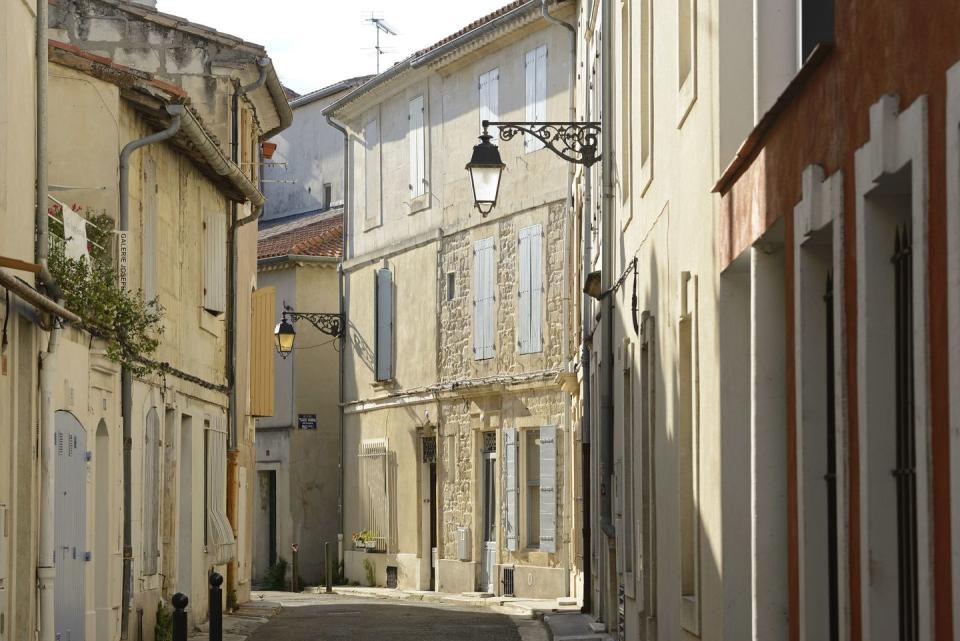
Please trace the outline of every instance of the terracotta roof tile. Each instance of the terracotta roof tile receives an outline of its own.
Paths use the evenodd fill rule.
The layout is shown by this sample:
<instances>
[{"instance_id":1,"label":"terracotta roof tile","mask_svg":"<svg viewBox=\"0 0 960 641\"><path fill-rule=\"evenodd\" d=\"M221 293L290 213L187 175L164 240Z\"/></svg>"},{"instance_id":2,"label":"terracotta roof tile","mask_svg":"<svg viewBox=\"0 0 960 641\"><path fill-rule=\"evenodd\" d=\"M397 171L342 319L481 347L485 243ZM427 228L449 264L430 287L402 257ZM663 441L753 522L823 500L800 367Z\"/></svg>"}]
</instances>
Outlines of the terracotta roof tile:
<instances>
[{"instance_id":1,"label":"terracotta roof tile","mask_svg":"<svg viewBox=\"0 0 960 641\"><path fill-rule=\"evenodd\" d=\"M291 255L317 256L338 258L342 256L343 222L342 210L306 225L298 227L273 235L265 235L262 231L258 246L258 259L270 258Z\"/></svg>"},{"instance_id":2,"label":"terracotta roof tile","mask_svg":"<svg viewBox=\"0 0 960 641\"><path fill-rule=\"evenodd\" d=\"M516 0L476 20L454 33L446 37L430 46L415 53L412 57L415 58L434 50L494 20L499 17L524 5L532 0Z\"/></svg>"}]
</instances>

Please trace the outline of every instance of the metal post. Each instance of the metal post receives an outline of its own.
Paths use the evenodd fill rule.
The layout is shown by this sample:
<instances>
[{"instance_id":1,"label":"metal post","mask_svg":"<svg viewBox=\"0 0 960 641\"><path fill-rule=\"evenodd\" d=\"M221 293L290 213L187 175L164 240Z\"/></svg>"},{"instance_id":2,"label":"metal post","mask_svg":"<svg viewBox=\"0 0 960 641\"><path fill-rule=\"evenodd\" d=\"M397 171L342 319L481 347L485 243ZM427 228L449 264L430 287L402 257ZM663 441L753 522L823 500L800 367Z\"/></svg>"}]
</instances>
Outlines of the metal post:
<instances>
[{"instance_id":1,"label":"metal post","mask_svg":"<svg viewBox=\"0 0 960 641\"><path fill-rule=\"evenodd\" d=\"M212 572L209 577L209 641L223 641L222 618L222 591L221 586L223 582L223 578L218 572Z\"/></svg>"},{"instance_id":2,"label":"metal post","mask_svg":"<svg viewBox=\"0 0 960 641\"><path fill-rule=\"evenodd\" d=\"M299 579L298 566L299 544L294 543L292 546L292 566L291 589L292 592L299 592Z\"/></svg>"},{"instance_id":3,"label":"metal post","mask_svg":"<svg viewBox=\"0 0 960 641\"><path fill-rule=\"evenodd\" d=\"M173 618L172 641L187 641L188 619L186 610L189 600L187 596L178 592L172 598L172 602L174 609Z\"/></svg>"},{"instance_id":4,"label":"metal post","mask_svg":"<svg viewBox=\"0 0 960 641\"><path fill-rule=\"evenodd\" d=\"M334 574L333 571L333 560L332 547L330 542L324 542L326 572L326 579L325 592L330 595L333 591L332 587Z\"/></svg>"}]
</instances>

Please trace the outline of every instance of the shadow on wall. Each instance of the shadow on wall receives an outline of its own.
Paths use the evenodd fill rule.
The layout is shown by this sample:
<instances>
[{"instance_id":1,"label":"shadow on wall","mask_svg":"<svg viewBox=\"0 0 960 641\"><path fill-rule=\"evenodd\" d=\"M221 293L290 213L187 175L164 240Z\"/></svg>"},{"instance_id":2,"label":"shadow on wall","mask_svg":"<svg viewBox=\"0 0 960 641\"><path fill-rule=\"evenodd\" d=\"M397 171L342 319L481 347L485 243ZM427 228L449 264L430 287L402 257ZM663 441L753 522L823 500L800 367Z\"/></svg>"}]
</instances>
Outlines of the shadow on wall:
<instances>
[{"instance_id":1,"label":"shadow on wall","mask_svg":"<svg viewBox=\"0 0 960 641\"><path fill-rule=\"evenodd\" d=\"M350 336L354 351L370 372L375 372L375 356L371 346L367 343L362 334L353 322L348 322L348 326L350 331Z\"/></svg>"}]
</instances>

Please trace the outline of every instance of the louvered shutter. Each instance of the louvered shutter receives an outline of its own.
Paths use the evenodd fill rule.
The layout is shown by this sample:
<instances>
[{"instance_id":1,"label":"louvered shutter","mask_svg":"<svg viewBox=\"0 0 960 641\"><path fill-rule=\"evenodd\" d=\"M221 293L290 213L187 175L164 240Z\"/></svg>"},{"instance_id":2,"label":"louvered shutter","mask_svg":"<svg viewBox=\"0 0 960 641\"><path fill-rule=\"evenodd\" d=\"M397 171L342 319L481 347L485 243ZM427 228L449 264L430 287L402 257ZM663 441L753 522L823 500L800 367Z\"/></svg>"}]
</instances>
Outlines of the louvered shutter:
<instances>
[{"instance_id":1,"label":"louvered shutter","mask_svg":"<svg viewBox=\"0 0 960 641\"><path fill-rule=\"evenodd\" d=\"M536 92L537 88L536 76L537 70L537 50L526 52L525 63L525 120L528 122L537 122L537 96ZM535 151L543 145L535 137L529 134L525 134L524 143L525 152Z\"/></svg>"},{"instance_id":2,"label":"louvered shutter","mask_svg":"<svg viewBox=\"0 0 960 641\"><path fill-rule=\"evenodd\" d=\"M520 282L518 290L519 297L517 317L518 327L518 347L521 354L531 352L530 344L531 322L530 308L531 304L531 277L530 268L531 264L530 255L530 228L520 229L519 238L519 262Z\"/></svg>"},{"instance_id":3,"label":"louvered shutter","mask_svg":"<svg viewBox=\"0 0 960 641\"><path fill-rule=\"evenodd\" d=\"M499 69L494 69L480 75L479 81L480 107L479 112L481 130L483 120L496 121L499 117L499 91L498 87L499 73ZM492 128L489 133L496 138L496 128Z\"/></svg>"},{"instance_id":4,"label":"louvered shutter","mask_svg":"<svg viewBox=\"0 0 960 641\"><path fill-rule=\"evenodd\" d=\"M410 188L412 196L416 197L424 193L425 166L424 147L424 97L420 95L409 102L409 112L408 116L409 122L410 168Z\"/></svg>"},{"instance_id":5,"label":"louvered shutter","mask_svg":"<svg viewBox=\"0 0 960 641\"><path fill-rule=\"evenodd\" d=\"M535 95L535 121L544 123L547 119L546 110L547 84L547 49L546 45L541 45L536 51L536 72Z\"/></svg>"},{"instance_id":6,"label":"louvered shutter","mask_svg":"<svg viewBox=\"0 0 960 641\"><path fill-rule=\"evenodd\" d=\"M205 212L203 221L204 261L203 284L203 307L213 313L221 313L225 311L226 303L226 217L218 212Z\"/></svg>"},{"instance_id":7,"label":"louvered shutter","mask_svg":"<svg viewBox=\"0 0 960 641\"><path fill-rule=\"evenodd\" d=\"M494 295L493 280L494 268L493 253L494 247L493 238L487 238L476 242L474 246L474 358L480 360L490 358L494 356Z\"/></svg>"},{"instance_id":8,"label":"louvered shutter","mask_svg":"<svg viewBox=\"0 0 960 641\"><path fill-rule=\"evenodd\" d=\"M372 226L380 223L381 217L381 200L380 193L381 171L380 140L379 121L375 119L369 122L364 129L365 159L364 175L365 189L365 220L368 225Z\"/></svg>"},{"instance_id":9,"label":"louvered shutter","mask_svg":"<svg viewBox=\"0 0 960 641\"><path fill-rule=\"evenodd\" d=\"M540 428L540 550L547 552L556 552L556 524L557 498L556 494L557 444L557 427L549 426Z\"/></svg>"},{"instance_id":10,"label":"louvered shutter","mask_svg":"<svg viewBox=\"0 0 960 641\"><path fill-rule=\"evenodd\" d=\"M480 75L478 87L479 89L479 108L480 126L482 130L482 121L490 119L490 100L489 83L490 77L489 72Z\"/></svg>"},{"instance_id":11,"label":"louvered shutter","mask_svg":"<svg viewBox=\"0 0 960 641\"><path fill-rule=\"evenodd\" d=\"M542 260L541 252L542 240L542 229L539 224L519 230L519 243L520 279L518 314L518 344L520 353L532 353L541 351Z\"/></svg>"},{"instance_id":12,"label":"louvered shutter","mask_svg":"<svg viewBox=\"0 0 960 641\"><path fill-rule=\"evenodd\" d=\"M275 395L275 359L276 361L274 330L276 314L276 290L272 287L262 287L253 292L251 299L251 313L250 410L251 416L270 416L274 415Z\"/></svg>"},{"instance_id":13,"label":"louvered shutter","mask_svg":"<svg viewBox=\"0 0 960 641\"><path fill-rule=\"evenodd\" d=\"M513 427L504 427L503 432L505 489L506 497L505 505L504 534L508 550L515 551L518 547L518 481L517 458L517 430Z\"/></svg>"},{"instance_id":14,"label":"louvered shutter","mask_svg":"<svg viewBox=\"0 0 960 641\"><path fill-rule=\"evenodd\" d=\"M376 380L381 381L390 380L393 376L393 293L392 274L389 269L379 269L376 273L376 365Z\"/></svg>"},{"instance_id":15,"label":"louvered shutter","mask_svg":"<svg viewBox=\"0 0 960 641\"><path fill-rule=\"evenodd\" d=\"M542 350L541 327L541 314L543 293L542 270L542 230L540 225L535 225L529 231L530 297L529 326L530 330L529 341L529 352L538 352Z\"/></svg>"}]
</instances>

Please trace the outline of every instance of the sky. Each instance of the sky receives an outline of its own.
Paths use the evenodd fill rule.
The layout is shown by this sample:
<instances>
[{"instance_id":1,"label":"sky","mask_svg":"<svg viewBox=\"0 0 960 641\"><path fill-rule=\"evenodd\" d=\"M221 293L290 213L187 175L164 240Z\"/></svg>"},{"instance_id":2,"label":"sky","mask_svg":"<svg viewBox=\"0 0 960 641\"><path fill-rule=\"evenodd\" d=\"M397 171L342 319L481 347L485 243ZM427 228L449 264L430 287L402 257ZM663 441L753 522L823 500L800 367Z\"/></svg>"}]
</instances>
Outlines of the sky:
<instances>
[{"instance_id":1,"label":"sky","mask_svg":"<svg viewBox=\"0 0 960 641\"><path fill-rule=\"evenodd\" d=\"M381 35L381 46L389 50L381 58L381 71L414 52L444 38L475 20L507 4L509 0L378 0L378 5L366 0L347 2L340 0L173 0L158 0L157 9L265 46L283 83L301 95L349 77L376 73L375 28L364 21L372 15L384 19L399 35Z\"/></svg>"}]
</instances>

